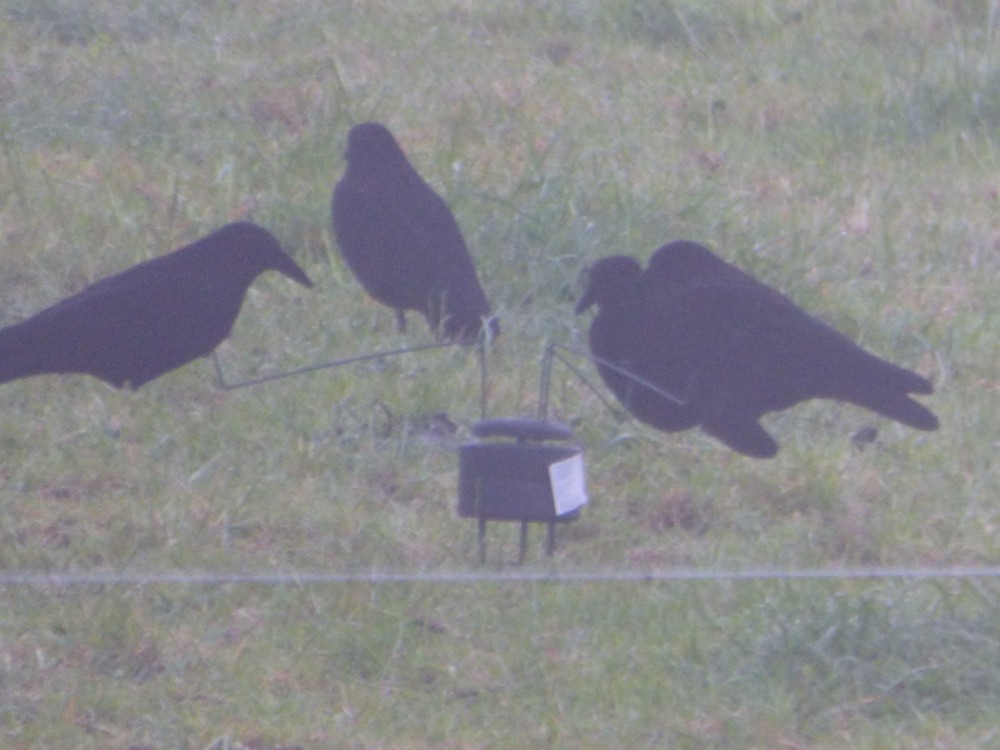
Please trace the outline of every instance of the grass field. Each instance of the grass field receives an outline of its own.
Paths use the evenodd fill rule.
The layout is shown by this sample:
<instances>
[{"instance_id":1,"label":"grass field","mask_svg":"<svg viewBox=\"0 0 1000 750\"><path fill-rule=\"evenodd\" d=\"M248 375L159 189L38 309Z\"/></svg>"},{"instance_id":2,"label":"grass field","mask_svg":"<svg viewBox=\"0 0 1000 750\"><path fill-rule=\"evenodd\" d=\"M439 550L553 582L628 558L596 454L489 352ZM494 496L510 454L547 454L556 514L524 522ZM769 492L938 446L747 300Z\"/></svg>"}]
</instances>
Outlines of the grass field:
<instances>
[{"instance_id":1,"label":"grass field","mask_svg":"<svg viewBox=\"0 0 1000 750\"><path fill-rule=\"evenodd\" d=\"M516 529L491 527L489 564L477 567L474 524L456 517L456 447L480 414L478 359L469 351L409 355L226 392L215 385L212 363L202 359L130 393L86 377L37 377L0 386L0 747L226 750L481 748L998 748L1000 734L1000 587L994 578L432 581L438 574L638 574L643 572L988 567L1000 564L1000 217L1000 5L994 0L751 0L347 1L0 0L0 325L13 324L98 278L185 244L227 222L246 217L271 229L317 283L308 291L273 273L256 281L220 360L234 382L362 352L431 342L421 319L397 334L391 312L369 300L338 257L329 223L329 199L352 123L381 120L456 213L505 332L488 354L490 416L532 416L538 407L540 358L548 342L582 347L590 316L572 316L580 268L605 254L630 253L643 260L670 238L699 239L882 356L933 378L940 432L916 433L846 405L814 401L765 420L784 448L771 462L742 458L697 432L664 435L615 417L569 369L555 365L550 412L573 425L586 453L591 503L548 561L534 532L526 566L515 568ZM428 579L387 583L295 581L296 574L420 573ZM128 575L127 583L12 583L18 574ZM164 574L279 575L282 582L165 582ZM862 451L849 438L871 424L879 439ZM442 412L459 428L442 436L426 428Z\"/></svg>"}]
</instances>

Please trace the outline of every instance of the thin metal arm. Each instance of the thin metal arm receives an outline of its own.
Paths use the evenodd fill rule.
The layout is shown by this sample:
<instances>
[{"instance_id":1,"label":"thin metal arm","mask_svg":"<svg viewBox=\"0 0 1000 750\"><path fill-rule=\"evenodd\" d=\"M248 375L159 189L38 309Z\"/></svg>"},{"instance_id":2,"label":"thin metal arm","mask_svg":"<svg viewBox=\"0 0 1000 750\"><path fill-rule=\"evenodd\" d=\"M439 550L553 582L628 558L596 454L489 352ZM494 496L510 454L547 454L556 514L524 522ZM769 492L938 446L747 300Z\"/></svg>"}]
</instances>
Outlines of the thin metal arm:
<instances>
[{"instance_id":1,"label":"thin metal arm","mask_svg":"<svg viewBox=\"0 0 1000 750\"><path fill-rule=\"evenodd\" d=\"M601 401L613 414L618 411L588 379L581 370L563 356L560 351L575 355L611 369L625 377L674 403L682 406L686 404L686 400L679 397L639 376L620 365L599 357L557 344L549 344L546 348L541 365L541 382L539 404L539 418L545 420L547 416L552 364L552 360L556 358L572 371Z\"/></svg>"},{"instance_id":2,"label":"thin metal arm","mask_svg":"<svg viewBox=\"0 0 1000 750\"><path fill-rule=\"evenodd\" d=\"M366 354L315 364L290 371L261 377L235 383L226 383L217 354L213 350L213 359L216 371L218 385L225 390L231 390L259 384L284 378L305 374L319 370L376 359L429 350L460 346L458 342L450 342L408 347Z\"/></svg>"}]
</instances>

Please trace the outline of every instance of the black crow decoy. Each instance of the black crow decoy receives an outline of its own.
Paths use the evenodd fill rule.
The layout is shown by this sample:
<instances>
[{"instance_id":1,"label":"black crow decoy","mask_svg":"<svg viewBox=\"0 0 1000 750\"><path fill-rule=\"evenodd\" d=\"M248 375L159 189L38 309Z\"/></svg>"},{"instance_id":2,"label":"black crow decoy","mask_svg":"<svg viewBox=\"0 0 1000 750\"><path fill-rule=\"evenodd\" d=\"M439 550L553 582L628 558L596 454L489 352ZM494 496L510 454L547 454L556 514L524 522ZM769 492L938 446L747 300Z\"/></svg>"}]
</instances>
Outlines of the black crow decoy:
<instances>
[{"instance_id":1,"label":"black crow decoy","mask_svg":"<svg viewBox=\"0 0 1000 750\"><path fill-rule=\"evenodd\" d=\"M462 235L449 208L412 166L388 129L371 121L355 126L349 131L345 174L335 187L332 200L333 229L343 257L364 288L376 300L396 310L398 329L405 332L405 310L415 310L423 314L432 330L446 341L470 343L478 338L484 320L489 319L490 309ZM494 336L500 331L496 319L490 319L490 331Z\"/></svg>"},{"instance_id":2,"label":"black crow decoy","mask_svg":"<svg viewBox=\"0 0 1000 750\"><path fill-rule=\"evenodd\" d=\"M312 283L305 273L281 248L277 240L266 230L249 222L232 223L187 246L97 282L24 321L0 330L0 383L44 373L75 373L92 375L120 388L128 384L133 390L175 368L211 353L231 332L249 285L265 270L277 270L308 288Z\"/></svg>"},{"instance_id":3,"label":"black crow decoy","mask_svg":"<svg viewBox=\"0 0 1000 750\"><path fill-rule=\"evenodd\" d=\"M589 331L590 349L603 380L625 407L639 420L668 433L698 427L740 453L757 458L774 457L780 447L758 422L761 416L812 398L838 399L858 405L919 430L936 430L938 418L907 394L931 394L931 381L869 353L839 332L796 306L786 297L693 242L676 241L659 248L644 271L634 257L614 256L601 259L588 269L588 283L575 312L599 306ZM624 369L636 379L609 365Z\"/></svg>"}]
</instances>

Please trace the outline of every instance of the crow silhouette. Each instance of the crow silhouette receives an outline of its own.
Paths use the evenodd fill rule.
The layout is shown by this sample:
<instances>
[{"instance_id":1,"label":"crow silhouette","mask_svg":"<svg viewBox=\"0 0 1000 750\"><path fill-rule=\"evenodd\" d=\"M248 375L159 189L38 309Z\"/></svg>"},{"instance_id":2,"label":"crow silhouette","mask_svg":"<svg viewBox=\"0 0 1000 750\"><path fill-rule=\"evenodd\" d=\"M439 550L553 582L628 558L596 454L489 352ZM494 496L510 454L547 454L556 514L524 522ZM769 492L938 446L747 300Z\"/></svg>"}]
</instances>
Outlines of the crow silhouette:
<instances>
[{"instance_id":1,"label":"crow silhouette","mask_svg":"<svg viewBox=\"0 0 1000 750\"><path fill-rule=\"evenodd\" d=\"M279 243L267 230L248 222L232 223L181 249L134 266L118 274L99 281L22 322L0 330L0 383L44 373L71 373L90 374L120 388L126 384L135 389L163 374L210 352L230 334L248 287L260 273L273 268L309 288L313 284L301 268L281 250Z\"/></svg>"},{"instance_id":2,"label":"crow silhouette","mask_svg":"<svg viewBox=\"0 0 1000 750\"><path fill-rule=\"evenodd\" d=\"M405 332L405 310L422 312L432 330L445 340L468 343L476 340L490 309L461 232L449 208L413 168L390 132L383 125L371 122L354 126L349 133L346 153L347 169L332 193L332 215L334 234L347 264L369 294L378 301L396 310L398 329ZM490 319L491 334L499 334L498 321Z\"/></svg>"},{"instance_id":3,"label":"crow silhouette","mask_svg":"<svg viewBox=\"0 0 1000 750\"><path fill-rule=\"evenodd\" d=\"M576 309L577 314L596 304L599 308L590 326L589 345L601 377L612 392L637 419L668 433L698 426L734 450L756 458L774 457L780 447L758 422L761 416L812 398L836 399L856 404L919 430L937 430L937 417L907 394L932 394L932 383L919 375L874 356L831 327L796 306L788 298L693 242L679 241L664 245L654 254L644 272L635 258L617 255L601 259L588 269L588 283ZM610 363L639 378L628 377Z\"/></svg>"}]
</instances>

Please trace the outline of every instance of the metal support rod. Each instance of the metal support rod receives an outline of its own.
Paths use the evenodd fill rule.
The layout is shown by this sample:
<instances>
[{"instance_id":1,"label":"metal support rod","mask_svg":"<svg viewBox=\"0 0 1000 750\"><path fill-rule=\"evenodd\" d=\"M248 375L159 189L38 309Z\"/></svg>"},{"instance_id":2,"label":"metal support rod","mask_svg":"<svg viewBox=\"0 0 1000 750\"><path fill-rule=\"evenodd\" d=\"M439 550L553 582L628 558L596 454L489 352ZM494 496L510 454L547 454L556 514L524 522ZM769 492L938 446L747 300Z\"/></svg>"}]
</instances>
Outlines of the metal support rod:
<instances>
[{"instance_id":1,"label":"metal support rod","mask_svg":"<svg viewBox=\"0 0 1000 750\"><path fill-rule=\"evenodd\" d=\"M487 412L487 397L488 383L487 360L487 339L484 334L481 338L478 345L480 364L480 418L485 420Z\"/></svg>"},{"instance_id":2,"label":"metal support rod","mask_svg":"<svg viewBox=\"0 0 1000 750\"><path fill-rule=\"evenodd\" d=\"M538 418L543 421L547 420L549 392L551 377L552 361L555 354L555 344L550 343L546 347L542 358L540 370L540 391L538 409Z\"/></svg>"},{"instance_id":3,"label":"metal support rod","mask_svg":"<svg viewBox=\"0 0 1000 750\"><path fill-rule=\"evenodd\" d=\"M484 565L486 561L486 518L481 516L478 519L478 544L480 565Z\"/></svg>"}]
</instances>

